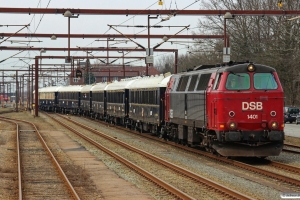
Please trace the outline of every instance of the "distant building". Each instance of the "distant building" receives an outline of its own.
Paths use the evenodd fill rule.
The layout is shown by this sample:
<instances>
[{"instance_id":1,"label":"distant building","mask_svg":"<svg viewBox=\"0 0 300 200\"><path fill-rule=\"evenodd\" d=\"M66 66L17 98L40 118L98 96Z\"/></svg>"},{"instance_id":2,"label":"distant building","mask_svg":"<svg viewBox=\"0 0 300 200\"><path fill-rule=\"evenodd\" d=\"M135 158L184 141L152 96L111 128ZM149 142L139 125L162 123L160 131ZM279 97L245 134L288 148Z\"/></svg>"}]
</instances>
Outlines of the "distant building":
<instances>
[{"instance_id":1,"label":"distant building","mask_svg":"<svg viewBox=\"0 0 300 200\"><path fill-rule=\"evenodd\" d=\"M82 85L88 82L85 79L91 78L89 79L93 81L96 80L97 84L99 82L110 82L116 80L120 80L124 78L124 74L123 67L122 65L98 65L94 68L92 64L91 66L88 70L83 66L79 66L75 68L74 72L69 75L69 84L72 85ZM138 76L145 76L146 74L146 67L144 66L125 66L125 78L133 77ZM148 74L149 76L154 75L160 74L160 73L157 69L152 66L148 68ZM88 77L87 73L91 75Z\"/></svg>"}]
</instances>

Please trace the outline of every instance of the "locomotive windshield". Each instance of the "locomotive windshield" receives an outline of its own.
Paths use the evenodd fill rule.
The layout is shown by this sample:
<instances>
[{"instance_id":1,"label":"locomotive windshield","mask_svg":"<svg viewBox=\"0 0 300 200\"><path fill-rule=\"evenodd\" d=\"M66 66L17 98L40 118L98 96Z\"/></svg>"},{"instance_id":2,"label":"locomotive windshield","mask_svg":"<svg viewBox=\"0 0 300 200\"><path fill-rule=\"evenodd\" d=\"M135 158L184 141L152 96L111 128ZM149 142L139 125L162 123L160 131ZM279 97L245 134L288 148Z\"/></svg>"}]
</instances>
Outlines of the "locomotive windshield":
<instances>
[{"instance_id":1,"label":"locomotive windshield","mask_svg":"<svg viewBox=\"0 0 300 200\"><path fill-rule=\"evenodd\" d=\"M226 89L231 90L248 90L250 87L250 78L249 74L245 73L230 73L228 76L226 83Z\"/></svg>"},{"instance_id":2,"label":"locomotive windshield","mask_svg":"<svg viewBox=\"0 0 300 200\"><path fill-rule=\"evenodd\" d=\"M277 89L278 86L273 75L274 74L268 73L255 73L254 76L254 88L257 89L268 90L273 89Z\"/></svg>"}]
</instances>

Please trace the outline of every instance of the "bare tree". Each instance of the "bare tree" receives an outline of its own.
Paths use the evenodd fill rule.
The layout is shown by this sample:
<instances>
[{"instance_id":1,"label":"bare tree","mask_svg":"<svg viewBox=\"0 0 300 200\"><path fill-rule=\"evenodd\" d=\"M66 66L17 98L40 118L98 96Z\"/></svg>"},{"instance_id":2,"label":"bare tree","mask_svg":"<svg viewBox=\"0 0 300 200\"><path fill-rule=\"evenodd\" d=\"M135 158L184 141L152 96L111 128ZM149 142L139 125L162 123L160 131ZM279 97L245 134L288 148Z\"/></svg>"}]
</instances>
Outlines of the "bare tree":
<instances>
[{"instance_id":1,"label":"bare tree","mask_svg":"<svg viewBox=\"0 0 300 200\"><path fill-rule=\"evenodd\" d=\"M300 97L298 90L299 90L299 78L300 70L298 66L300 59L299 51L300 29L298 21L288 21L288 16L235 16L234 19L226 21L226 32L230 37L231 55L231 59L235 61L243 61L247 60L275 67L278 72L285 92L286 100L286 104L296 105L300 105L299 101ZM204 5L204 9L209 9L244 10L275 10L279 9L277 6L278 1L274 0L250 0L246 1L240 0L209 0ZM220 34L224 33L224 17L220 15L221 16L209 16L199 20L199 33L212 34ZM300 6L300 2L298 1L286 0L288 1L284 1L284 7L281 9L294 10L299 10Z\"/></svg>"},{"instance_id":2,"label":"bare tree","mask_svg":"<svg viewBox=\"0 0 300 200\"><path fill-rule=\"evenodd\" d=\"M169 55L164 55L160 57L157 59L155 59L155 67L162 73L164 73L169 72L174 73L175 69L175 60L174 55L168 54Z\"/></svg>"}]
</instances>

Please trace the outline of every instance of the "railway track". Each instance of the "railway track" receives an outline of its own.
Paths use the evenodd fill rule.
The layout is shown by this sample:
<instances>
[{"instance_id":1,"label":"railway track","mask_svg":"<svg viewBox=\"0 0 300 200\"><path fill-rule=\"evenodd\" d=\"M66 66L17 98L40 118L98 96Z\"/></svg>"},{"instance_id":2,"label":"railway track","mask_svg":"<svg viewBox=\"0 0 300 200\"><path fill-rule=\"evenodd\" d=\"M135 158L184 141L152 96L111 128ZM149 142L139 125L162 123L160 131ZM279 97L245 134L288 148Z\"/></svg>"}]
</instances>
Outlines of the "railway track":
<instances>
[{"instance_id":1,"label":"railway track","mask_svg":"<svg viewBox=\"0 0 300 200\"><path fill-rule=\"evenodd\" d=\"M140 150L122 142L115 138L105 135L94 129L69 119L69 117L58 115L54 117L47 115L53 118L57 122L69 129L81 137L93 144L97 147L119 160L132 169L133 169L143 176L147 178L173 195L179 198L184 199L194 199L193 195L188 194L195 194L195 192L191 192L191 190L196 191L200 191L204 188L214 193L218 192L220 196L219 197L227 196L227 198L240 199L251 199L251 198L240 193L225 187L219 184L209 180L194 173L177 166L161 159L150 154ZM93 133L93 135L97 134L99 138L99 136L109 141L117 144L117 146L111 148L120 149L120 145L121 147L127 149L122 151L130 151L129 156L131 158L127 158L125 153L124 155L121 150L116 153L108 149L99 143L103 142L104 139L96 139L92 136L86 136L86 132L85 135L81 134L87 130ZM167 176L161 173L167 173L169 177L175 177L177 185L173 186L174 182L165 179L163 180L158 177ZM144 164L148 162L152 163L150 164L155 169L156 173L150 170L143 170L148 168ZM130 160L136 157L140 157L141 155L144 157L136 160ZM194 183L189 186L185 186L187 181L188 182ZM62 122L65 120L70 122ZM105 142L106 145L109 142ZM186 192L182 192L183 189Z\"/></svg>"},{"instance_id":2,"label":"railway track","mask_svg":"<svg viewBox=\"0 0 300 200\"><path fill-rule=\"evenodd\" d=\"M18 196L19 199L70 199L80 199L75 190L64 173L59 164L48 147L43 138L34 124L26 121L0 117L1 120L14 124L16 128L16 146L17 158L18 178L17 183Z\"/></svg>"},{"instance_id":3,"label":"railway track","mask_svg":"<svg viewBox=\"0 0 300 200\"><path fill-rule=\"evenodd\" d=\"M263 177L275 179L281 182L285 185L286 189L292 188L292 190L297 191L297 189L300 185L300 182L298 178L293 178L292 176L294 175L289 176L283 175L277 171L276 173L276 170L272 171L267 170L260 167L242 162L237 161L232 159L230 159L209 153L195 149L177 144L169 141L165 141L159 138L151 136L147 134L142 134L137 131L126 129L128 128L112 125L110 123L110 126L114 126L119 129L132 133L140 135L144 135L143 136L151 139L154 140L174 146L178 148L204 156L220 162L228 164L236 167L241 168L254 173L262 175ZM269 162L265 164L269 167L273 167L279 169L280 169L294 173L297 177L299 174L299 168L288 165L281 163L271 161L267 161ZM96 121L105 124L107 123L100 121ZM86 118L87 120L91 120L92 119Z\"/></svg>"},{"instance_id":4,"label":"railway track","mask_svg":"<svg viewBox=\"0 0 300 200\"><path fill-rule=\"evenodd\" d=\"M284 151L285 152L297 154L300 154L300 147L295 145L288 144L284 144L283 152Z\"/></svg>"}]
</instances>

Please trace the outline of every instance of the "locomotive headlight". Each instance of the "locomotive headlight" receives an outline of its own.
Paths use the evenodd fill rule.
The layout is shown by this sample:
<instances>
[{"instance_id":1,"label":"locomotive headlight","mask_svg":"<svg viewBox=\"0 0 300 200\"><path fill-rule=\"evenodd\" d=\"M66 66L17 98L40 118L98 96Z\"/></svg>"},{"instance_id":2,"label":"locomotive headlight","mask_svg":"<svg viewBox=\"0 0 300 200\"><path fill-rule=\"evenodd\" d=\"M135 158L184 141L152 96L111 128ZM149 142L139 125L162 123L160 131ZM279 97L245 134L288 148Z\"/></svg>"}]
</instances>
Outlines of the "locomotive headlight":
<instances>
[{"instance_id":1,"label":"locomotive headlight","mask_svg":"<svg viewBox=\"0 0 300 200\"><path fill-rule=\"evenodd\" d=\"M255 67L253 64L249 64L247 68L248 71L251 72L255 71L256 68Z\"/></svg>"},{"instance_id":2,"label":"locomotive headlight","mask_svg":"<svg viewBox=\"0 0 300 200\"><path fill-rule=\"evenodd\" d=\"M237 123L236 122L232 122L232 121L228 123L229 130L230 129L232 129L233 130L237 128Z\"/></svg>"},{"instance_id":3,"label":"locomotive headlight","mask_svg":"<svg viewBox=\"0 0 300 200\"><path fill-rule=\"evenodd\" d=\"M274 121L270 123L270 127L273 129L277 129L278 127L278 123Z\"/></svg>"}]
</instances>

